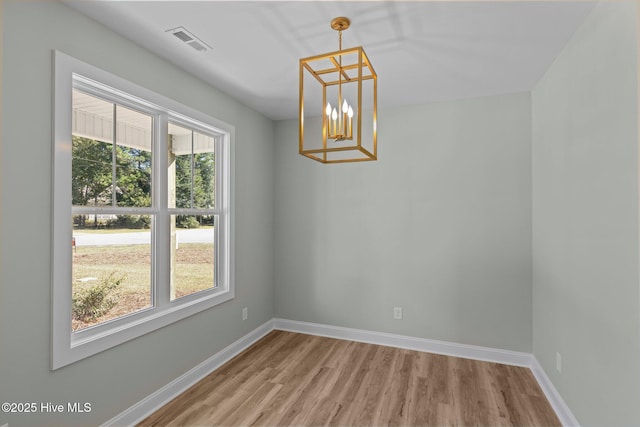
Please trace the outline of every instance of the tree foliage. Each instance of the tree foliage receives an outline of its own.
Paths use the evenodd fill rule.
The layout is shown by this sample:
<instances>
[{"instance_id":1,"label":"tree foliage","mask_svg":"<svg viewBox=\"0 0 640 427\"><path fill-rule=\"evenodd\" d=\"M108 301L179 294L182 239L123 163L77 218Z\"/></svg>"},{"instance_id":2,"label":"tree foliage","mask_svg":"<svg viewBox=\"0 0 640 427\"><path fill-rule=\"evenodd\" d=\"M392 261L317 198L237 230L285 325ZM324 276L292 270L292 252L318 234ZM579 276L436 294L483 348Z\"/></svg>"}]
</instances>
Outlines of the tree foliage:
<instances>
[{"instance_id":1,"label":"tree foliage","mask_svg":"<svg viewBox=\"0 0 640 427\"><path fill-rule=\"evenodd\" d=\"M115 154L112 144L81 137L73 136L72 143L72 201L75 206L95 205L111 205L113 194L115 188L117 206L132 207L147 207L151 205L151 153L147 151L116 145ZM114 180L114 153L115 155L115 183Z\"/></svg>"},{"instance_id":2,"label":"tree foliage","mask_svg":"<svg viewBox=\"0 0 640 427\"><path fill-rule=\"evenodd\" d=\"M181 208L210 208L214 206L215 200L214 186L215 182L215 160L214 153L195 153L191 155L176 156L175 162L176 168L176 207ZM197 219L192 216L182 215L178 215L176 219L176 226L183 228L194 228L203 223L211 223L213 218L206 216L197 216Z\"/></svg>"},{"instance_id":3,"label":"tree foliage","mask_svg":"<svg viewBox=\"0 0 640 427\"><path fill-rule=\"evenodd\" d=\"M116 175L116 186L117 190L116 197L118 206L135 207L151 207L151 152L127 147L117 146Z\"/></svg>"},{"instance_id":4,"label":"tree foliage","mask_svg":"<svg viewBox=\"0 0 640 427\"><path fill-rule=\"evenodd\" d=\"M209 208L214 206L215 157L213 153L197 153L190 155L176 156L176 207L181 208ZM193 189L193 206L191 203L192 191ZM193 169L193 187L191 186L192 182L192 167Z\"/></svg>"},{"instance_id":5,"label":"tree foliage","mask_svg":"<svg viewBox=\"0 0 640 427\"><path fill-rule=\"evenodd\" d=\"M106 143L82 137L73 136L72 143L72 204L78 206L85 206L91 204L98 205L102 201L106 201L111 199L112 176L112 145Z\"/></svg>"}]
</instances>

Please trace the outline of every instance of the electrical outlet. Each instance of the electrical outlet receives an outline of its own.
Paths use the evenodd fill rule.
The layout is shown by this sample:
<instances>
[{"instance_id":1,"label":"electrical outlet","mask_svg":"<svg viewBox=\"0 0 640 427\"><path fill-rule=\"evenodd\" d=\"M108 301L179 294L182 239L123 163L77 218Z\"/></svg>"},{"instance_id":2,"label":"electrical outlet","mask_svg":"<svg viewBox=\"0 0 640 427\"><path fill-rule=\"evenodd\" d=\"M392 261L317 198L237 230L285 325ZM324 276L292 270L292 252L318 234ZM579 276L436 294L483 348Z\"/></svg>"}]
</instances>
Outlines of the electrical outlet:
<instances>
[{"instance_id":1,"label":"electrical outlet","mask_svg":"<svg viewBox=\"0 0 640 427\"><path fill-rule=\"evenodd\" d=\"M402 311L402 307L394 307L394 314L393 312L394 319L402 319L403 317Z\"/></svg>"},{"instance_id":2,"label":"electrical outlet","mask_svg":"<svg viewBox=\"0 0 640 427\"><path fill-rule=\"evenodd\" d=\"M558 352L556 352L556 368L559 373L563 372L562 371L562 357L560 353Z\"/></svg>"},{"instance_id":3,"label":"electrical outlet","mask_svg":"<svg viewBox=\"0 0 640 427\"><path fill-rule=\"evenodd\" d=\"M245 306L242 310L242 318L243 320L247 320L248 316L248 308L246 307Z\"/></svg>"}]
</instances>

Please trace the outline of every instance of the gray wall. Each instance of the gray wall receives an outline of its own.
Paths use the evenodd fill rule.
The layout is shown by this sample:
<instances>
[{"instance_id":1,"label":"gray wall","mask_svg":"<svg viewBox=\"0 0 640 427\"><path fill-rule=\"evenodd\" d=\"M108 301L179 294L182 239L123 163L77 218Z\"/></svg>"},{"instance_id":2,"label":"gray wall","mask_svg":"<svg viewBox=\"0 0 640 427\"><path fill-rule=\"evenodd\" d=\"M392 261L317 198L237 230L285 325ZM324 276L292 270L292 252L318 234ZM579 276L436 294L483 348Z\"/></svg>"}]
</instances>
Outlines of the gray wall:
<instances>
[{"instance_id":1,"label":"gray wall","mask_svg":"<svg viewBox=\"0 0 640 427\"><path fill-rule=\"evenodd\" d=\"M385 110L379 112L379 162L323 165L297 154L297 121L276 123L276 315L283 318L529 352L531 347L531 119L529 93ZM404 307L404 320L393 320L393 306Z\"/></svg>"},{"instance_id":2,"label":"gray wall","mask_svg":"<svg viewBox=\"0 0 640 427\"><path fill-rule=\"evenodd\" d=\"M4 3L3 30L1 199L0 330L0 402L91 402L93 411L87 415L64 416L24 415L10 416L0 413L0 425L8 422L10 426L65 425L96 425L111 418L273 317L273 141L274 127L272 122L220 92L63 5L56 2L9 2ZM236 130L236 299L122 345L53 372L49 371L50 319L50 244L51 119L52 49L57 49L234 125ZM242 322L241 308L249 307L249 320Z\"/></svg>"},{"instance_id":3,"label":"gray wall","mask_svg":"<svg viewBox=\"0 0 640 427\"><path fill-rule=\"evenodd\" d=\"M533 91L533 347L535 355L581 424L585 426L640 425L640 328L638 254L638 138L636 5L630 2L604 2L597 6ZM555 370L555 352L562 354L562 374Z\"/></svg>"}]
</instances>

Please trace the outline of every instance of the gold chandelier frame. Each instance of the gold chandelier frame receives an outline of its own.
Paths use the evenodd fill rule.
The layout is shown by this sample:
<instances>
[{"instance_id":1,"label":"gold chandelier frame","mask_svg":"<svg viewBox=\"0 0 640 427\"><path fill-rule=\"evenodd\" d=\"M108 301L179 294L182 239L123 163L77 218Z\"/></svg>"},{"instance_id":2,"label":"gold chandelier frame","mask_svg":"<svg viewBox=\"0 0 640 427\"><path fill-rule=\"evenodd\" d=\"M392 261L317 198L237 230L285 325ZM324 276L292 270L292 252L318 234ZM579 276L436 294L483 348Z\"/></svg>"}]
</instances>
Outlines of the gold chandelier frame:
<instances>
[{"instance_id":1,"label":"gold chandelier frame","mask_svg":"<svg viewBox=\"0 0 640 427\"><path fill-rule=\"evenodd\" d=\"M300 154L322 163L339 163L377 160L377 75L362 46L342 49L342 31L350 27L350 20L345 17L338 17L331 21L331 27L339 33L339 50L300 59L299 79L299 150ZM305 147L304 113L305 109L304 99L305 90L304 83L305 73L309 73L322 87L322 111L328 110L322 116L322 148L313 148ZM369 150L362 144L363 92L363 82L372 82L372 142ZM355 113L342 97L342 85L353 85L357 85L357 97ZM337 86L338 93L337 112L334 107L332 117L326 89ZM349 107L350 111L344 111L342 106ZM332 140L337 143L328 145L328 140ZM336 144L347 141L347 145ZM354 141L354 126L356 134Z\"/></svg>"}]
</instances>

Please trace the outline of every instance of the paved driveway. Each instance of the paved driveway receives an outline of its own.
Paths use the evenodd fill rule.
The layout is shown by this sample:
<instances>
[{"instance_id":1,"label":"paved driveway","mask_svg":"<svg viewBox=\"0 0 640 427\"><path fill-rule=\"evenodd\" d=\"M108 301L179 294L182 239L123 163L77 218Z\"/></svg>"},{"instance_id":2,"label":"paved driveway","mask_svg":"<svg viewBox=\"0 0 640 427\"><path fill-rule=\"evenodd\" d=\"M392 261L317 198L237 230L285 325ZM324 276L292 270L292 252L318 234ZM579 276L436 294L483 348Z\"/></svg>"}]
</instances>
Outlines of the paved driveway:
<instances>
[{"instance_id":1,"label":"paved driveway","mask_svg":"<svg viewBox=\"0 0 640 427\"><path fill-rule=\"evenodd\" d=\"M149 230L142 232L112 233L101 234L76 232L72 233L76 239L76 246L97 246L120 245L149 244L151 234ZM213 242L214 236L214 228L206 228L202 229L180 229L176 231L178 243L209 243Z\"/></svg>"}]
</instances>

